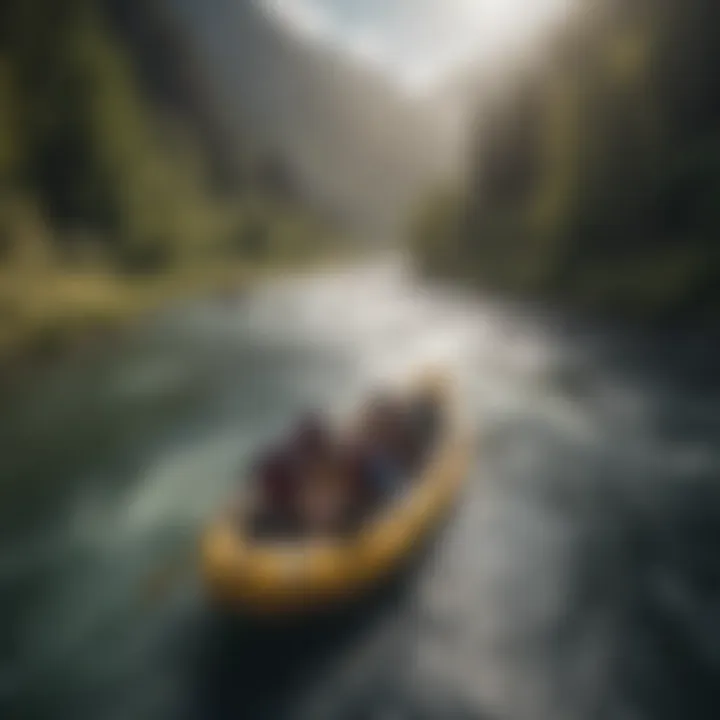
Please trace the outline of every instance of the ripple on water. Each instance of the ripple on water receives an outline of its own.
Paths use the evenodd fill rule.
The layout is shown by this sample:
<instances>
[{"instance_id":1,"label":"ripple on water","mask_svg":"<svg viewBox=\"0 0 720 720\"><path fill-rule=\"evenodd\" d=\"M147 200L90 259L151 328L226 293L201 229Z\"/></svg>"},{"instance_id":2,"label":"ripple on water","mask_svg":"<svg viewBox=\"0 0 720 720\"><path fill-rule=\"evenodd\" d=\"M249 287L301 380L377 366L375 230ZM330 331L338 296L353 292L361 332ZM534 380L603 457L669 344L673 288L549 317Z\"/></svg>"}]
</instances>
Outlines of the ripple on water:
<instances>
[{"instance_id":1,"label":"ripple on water","mask_svg":"<svg viewBox=\"0 0 720 720\"><path fill-rule=\"evenodd\" d=\"M26 526L0 554L0 603L13 621L11 653L0 646L0 692L40 717L105 718L317 718L440 717L550 720L632 716L675 720L683 705L704 719L717 657L718 498L707 490L720 464L712 398L678 398L595 363L588 346L561 342L529 315L416 288L396 269L371 270L271 286L233 306L189 307L157 323L97 364L53 379L55 405L44 413L41 397L26 415L44 421L34 446L41 453L53 438L74 451L63 455L62 495L45 530ZM256 445L285 427L291 414L311 403L345 407L375 378L399 375L426 361L445 361L456 373L467 413L478 428L478 463L458 513L415 580L397 600L347 633L320 630L295 641L259 642L251 632L235 637L217 629L202 601L192 573L186 572L166 596L147 600L147 576L188 555L200 527L237 481L237 470ZM97 427L116 441L80 453Z\"/></svg>"}]
</instances>

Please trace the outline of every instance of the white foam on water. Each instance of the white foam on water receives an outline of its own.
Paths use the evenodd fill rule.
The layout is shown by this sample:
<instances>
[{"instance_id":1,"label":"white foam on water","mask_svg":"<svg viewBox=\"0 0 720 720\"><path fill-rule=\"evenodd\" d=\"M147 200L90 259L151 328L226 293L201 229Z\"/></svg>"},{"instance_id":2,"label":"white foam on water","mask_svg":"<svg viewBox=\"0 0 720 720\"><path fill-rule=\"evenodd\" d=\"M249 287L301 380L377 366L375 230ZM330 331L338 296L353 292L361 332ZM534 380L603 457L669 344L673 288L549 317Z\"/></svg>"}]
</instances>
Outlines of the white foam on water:
<instances>
[{"instance_id":1,"label":"white foam on water","mask_svg":"<svg viewBox=\"0 0 720 720\"><path fill-rule=\"evenodd\" d=\"M237 307L203 308L163 331L182 334L187 342L221 354L225 343L258 346L275 358L306 350L311 358L333 358L328 369L313 361L293 372L292 381L304 387L304 397L328 398L333 409L345 408L357 400L368 385L383 379L399 378L426 364L447 366L457 378L463 403L480 430L491 429L509 420L533 419L549 425L566 436L593 441L599 430L582 403L569 400L546 380L560 352L525 322L487 306L418 290L397 267L382 267L273 284L244 299ZM515 633L547 625L563 607L562 569L567 550L567 528L519 503L502 503L486 489L495 481L479 465L457 521L418 597L423 629L404 649L408 663L416 665L414 679L429 677L490 705L551 703L533 683L543 684L536 667L524 666L506 649ZM153 447L119 489L85 483L67 520L66 539L52 550L42 543L32 551L41 559L55 552L71 566L66 583L40 609L39 633L58 622L64 628L47 651L57 659L101 633L117 617L130 612L140 579L156 558L163 560L174 537L188 544L241 479L240 470L256 447L269 439L276 428L259 423L248 433L246 421L230 417L208 432ZM122 395L150 395L158 388L203 380L188 369L182 355L144 358L119 374L114 391ZM289 415L296 410L297 398L275 397L275 416ZM252 393L256 377L233 378L232 394ZM530 466L535 460L517 448L517 461ZM0 556L0 568L13 566L19 560ZM362 653L350 664L354 669L367 666ZM513 700L519 684L526 688L527 697ZM377 652L369 639L367 657ZM252 417L253 408L237 408ZM348 669L349 678L363 672Z\"/></svg>"}]
</instances>

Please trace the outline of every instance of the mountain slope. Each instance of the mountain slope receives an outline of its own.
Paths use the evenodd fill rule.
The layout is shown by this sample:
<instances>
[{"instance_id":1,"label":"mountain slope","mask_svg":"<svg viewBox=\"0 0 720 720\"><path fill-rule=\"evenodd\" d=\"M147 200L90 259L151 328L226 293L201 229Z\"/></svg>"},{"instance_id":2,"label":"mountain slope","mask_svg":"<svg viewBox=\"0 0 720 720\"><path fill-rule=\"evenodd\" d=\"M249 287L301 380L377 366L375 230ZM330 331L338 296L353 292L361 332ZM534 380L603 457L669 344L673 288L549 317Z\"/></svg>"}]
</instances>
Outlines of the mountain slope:
<instances>
[{"instance_id":1,"label":"mountain slope","mask_svg":"<svg viewBox=\"0 0 720 720\"><path fill-rule=\"evenodd\" d=\"M222 119L209 93L203 63L195 57L191 43L163 7L150 0L26 0L0 6L0 255L24 251L43 236L51 253L64 259L80 237L109 262L126 268L159 267L181 259L227 251L242 252L246 244L253 250L277 242L291 242L294 230L307 230L301 190L280 159L252 164L246 156L243 135L233 127L232 144L223 133Z\"/></svg>"},{"instance_id":2,"label":"mountain slope","mask_svg":"<svg viewBox=\"0 0 720 720\"><path fill-rule=\"evenodd\" d=\"M431 272L444 272L496 290L622 313L667 315L683 311L716 313L720 305L720 213L720 85L716 82L720 59L714 34L720 20L720 7L715 0L639 0L633 4L608 0L593 13L581 13L556 34L540 61L515 72L486 99L475 136L469 179L455 194L433 204L419 222L414 241L420 262Z\"/></svg>"},{"instance_id":3,"label":"mountain slope","mask_svg":"<svg viewBox=\"0 0 720 720\"><path fill-rule=\"evenodd\" d=\"M385 231L393 225L420 191L452 162L434 109L404 97L385 80L330 49L318 47L299 40L261 11L257 3L247 0L179 0L171 6L184 21L207 68L216 105L223 124L287 159L317 199L339 216L361 230Z\"/></svg>"}]
</instances>

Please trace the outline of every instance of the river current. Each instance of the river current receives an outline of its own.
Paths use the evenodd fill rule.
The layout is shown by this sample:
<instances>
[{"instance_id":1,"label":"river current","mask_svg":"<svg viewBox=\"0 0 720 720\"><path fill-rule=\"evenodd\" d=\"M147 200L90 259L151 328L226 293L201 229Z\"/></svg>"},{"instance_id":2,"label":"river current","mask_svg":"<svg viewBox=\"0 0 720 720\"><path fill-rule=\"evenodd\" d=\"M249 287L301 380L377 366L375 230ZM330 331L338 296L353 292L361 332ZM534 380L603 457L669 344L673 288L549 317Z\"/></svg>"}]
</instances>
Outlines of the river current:
<instances>
[{"instance_id":1,"label":"river current","mask_svg":"<svg viewBox=\"0 0 720 720\"><path fill-rule=\"evenodd\" d=\"M69 357L5 392L0 410L0 717L70 720L322 718L555 720L717 718L720 711L720 375L718 346L703 334L640 338L418 285L394 264L275 282L238 298L188 302L101 346ZM251 630L231 632L217 621L198 583L192 560L198 532L231 491L256 447L286 428L298 411L312 406L345 412L372 382L403 375L426 362L446 364L456 376L464 411L477 439L475 463L457 514L409 585L390 603L348 628L329 624L307 633L269 638Z\"/></svg>"}]
</instances>

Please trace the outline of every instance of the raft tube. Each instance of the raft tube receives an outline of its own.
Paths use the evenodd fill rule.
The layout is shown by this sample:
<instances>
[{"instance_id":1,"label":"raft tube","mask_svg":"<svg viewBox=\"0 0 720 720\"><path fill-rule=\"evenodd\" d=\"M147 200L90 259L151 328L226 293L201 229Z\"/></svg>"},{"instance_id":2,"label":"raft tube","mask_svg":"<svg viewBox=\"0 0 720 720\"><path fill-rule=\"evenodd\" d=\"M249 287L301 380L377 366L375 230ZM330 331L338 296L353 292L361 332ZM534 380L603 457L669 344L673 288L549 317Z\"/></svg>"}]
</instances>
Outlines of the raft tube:
<instances>
[{"instance_id":1,"label":"raft tube","mask_svg":"<svg viewBox=\"0 0 720 720\"><path fill-rule=\"evenodd\" d=\"M434 386L442 403L442 430L428 461L418 477L410 483L408 491L377 512L355 536L349 538L310 542L299 540L281 543L277 541L250 541L242 523L242 516L218 518L205 532L201 544L201 571L210 597L225 609L251 615L284 616L332 608L367 594L398 571L416 548L436 529L458 495L467 472L470 459L470 446L451 400L448 384L435 381Z\"/></svg>"}]
</instances>

